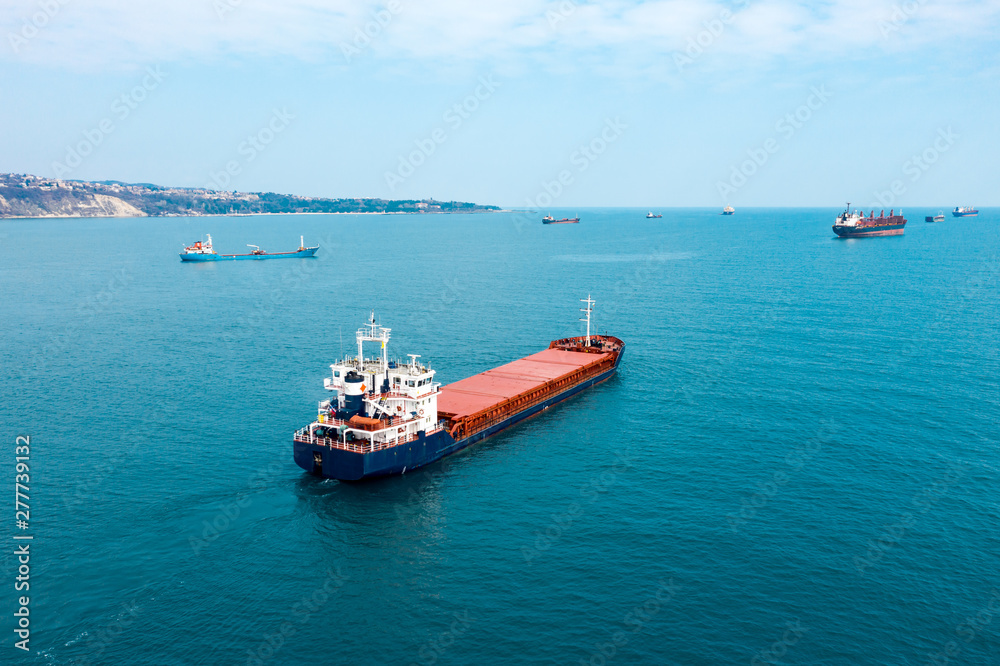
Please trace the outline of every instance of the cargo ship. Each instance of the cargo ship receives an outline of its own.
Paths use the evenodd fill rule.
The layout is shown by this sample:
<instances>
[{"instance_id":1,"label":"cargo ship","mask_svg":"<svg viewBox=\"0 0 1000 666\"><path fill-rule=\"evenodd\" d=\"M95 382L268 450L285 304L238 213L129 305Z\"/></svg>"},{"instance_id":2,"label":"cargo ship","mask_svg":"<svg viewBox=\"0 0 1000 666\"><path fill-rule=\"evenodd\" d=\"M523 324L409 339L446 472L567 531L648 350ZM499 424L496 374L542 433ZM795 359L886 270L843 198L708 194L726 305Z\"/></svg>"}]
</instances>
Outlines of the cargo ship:
<instances>
[{"instance_id":1,"label":"cargo ship","mask_svg":"<svg viewBox=\"0 0 1000 666\"><path fill-rule=\"evenodd\" d=\"M646 219L651 219L662 218L662 214L655 214L650 211L651 212L647 212Z\"/></svg>"},{"instance_id":2,"label":"cargo ship","mask_svg":"<svg viewBox=\"0 0 1000 666\"><path fill-rule=\"evenodd\" d=\"M978 210L973 207L956 207L952 212L953 216L958 217L973 217L978 216Z\"/></svg>"},{"instance_id":3,"label":"cargo ship","mask_svg":"<svg viewBox=\"0 0 1000 666\"><path fill-rule=\"evenodd\" d=\"M925 216L925 222L932 223L936 223L945 221L945 215L940 211L937 215L931 216Z\"/></svg>"},{"instance_id":4,"label":"cargo ship","mask_svg":"<svg viewBox=\"0 0 1000 666\"><path fill-rule=\"evenodd\" d=\"M726 205L723 210L722 215L732 215L735 213L735 209L732 206Z\"/></svg>"},{"instance_id":5,"label":"cargo ship","mask_svg":"<svg viewBox=\"0 0 1000 666\"><path fill-rule=\"evenodd\" d=\"M378 325L373 312L368 324L357 331L357 355L330 365L332 374L324 379L324 387L335 395L319 403L316 420L293 433L294 461L307 472L330 479L353 481L405 473L433 462L495 434L613 376L622 359L625 344L615 336L590 334L590 320L594 300L586 298L586 335L552 341L545 350L442 387L435 379L436 371L412 353L406 361L390 361L387 350L391 329ZM381 344L381 355L365 358L364 343Z\"/></svg>"},{"instance_id":6,"label":"cargo ship","mask_svg":"<svg viewBox=\"0 0 1000 666\"><path fill-rule=\"evenodd\" d=\"M217 254L213 248L211 235L207 235L207 242L198 241L191 246L185 247L185 251L179 255L182 261L197 262L232 260L284 258L313 257L319 247L304 247L304 237L300 236L300 245L297 251L278 253L267 253L255 245L247 245L253 249L250 253L242 254Z\"/></svg>"},{"instance_id":7,"label":"cargo ship","mask_svg":"<svg viewBox=\"0 0 1000 666\"><path fill-rule=\"evenodd\" d=\"M904 234L904 227L907 222L901 211L896 215L892 209L887 217L882 209L879 216L875 218L873 210L867 218L862 212L855 211L850 213L848 202L847 207L836 219L833 230L840 238L855 238L881 236L900 235Z\"/></svg>"},{"instance_id":8,"label":"cargo ship","mask_svg":"<svg viewBox=\"0 0 1000 666\"><path fill-rule=\"evenodd\" d=\"M568 224L579 223L579 217L571 218L564 218L556 220L550 215L549 215L542 218L543 224Z\"/></svg>"}]
</instances>

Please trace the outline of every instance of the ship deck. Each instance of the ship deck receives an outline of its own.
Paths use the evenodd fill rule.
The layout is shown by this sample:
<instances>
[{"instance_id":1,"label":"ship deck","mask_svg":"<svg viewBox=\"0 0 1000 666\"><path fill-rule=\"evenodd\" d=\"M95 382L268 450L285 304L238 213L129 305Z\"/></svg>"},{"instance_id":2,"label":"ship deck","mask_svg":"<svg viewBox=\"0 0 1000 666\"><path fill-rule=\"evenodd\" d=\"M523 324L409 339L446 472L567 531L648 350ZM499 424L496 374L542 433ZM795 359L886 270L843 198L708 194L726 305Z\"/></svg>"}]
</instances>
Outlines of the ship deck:
<instances>
[{"instance_id":1,"label":"ship deck","mask_svg":"<svg viewBox=\"0 0 1000 666\"><path fill-rule=\"evenodd\" d=\"M609 357L607 353L595 354L551 349L547 349L526 357L442 387L438 399L438 413L455 419L468 416L496 406L520 395L542 387L551 382Z\"/></svg>"},{"instance_id":2,"label":"ship deck","mask_svg":"<svg viewBox=\"0 0 1000 666\"><path fill-rule=\"evenodd\" d=\"M438 397L438 413L452 436L457 439L470 436L503 421L511 416L553 397L614 367L618 351L602 350L575 351L551 347L526 357L442 387Z\"/></svg>"}]
</instances>

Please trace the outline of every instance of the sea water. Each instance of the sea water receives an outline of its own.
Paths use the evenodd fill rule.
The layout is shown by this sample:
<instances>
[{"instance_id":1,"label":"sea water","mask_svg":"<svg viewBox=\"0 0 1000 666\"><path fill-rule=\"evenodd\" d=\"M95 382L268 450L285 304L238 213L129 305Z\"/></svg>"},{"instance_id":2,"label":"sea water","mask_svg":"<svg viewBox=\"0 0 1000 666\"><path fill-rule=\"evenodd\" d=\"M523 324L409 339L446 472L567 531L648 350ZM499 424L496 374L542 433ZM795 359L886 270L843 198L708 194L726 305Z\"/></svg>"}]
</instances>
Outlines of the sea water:
<instances>
[{"instance_id":1,"label":"sea water","mask_svg":"<svg viewBox=\"0 0 1000 666\"><path fill-rule=\"evenodd\" d=\"M6 543L1 558L3 662L32 664L507 664L1000 664L999 210L931 225L911 209L905 236L848 240L833 237L834 209L669 210L660 219L644 220L645 209L553 210L556 217L581 215L579 225L542 226L537 215L303 216L11 220L0 222L0 414ZM348 484L308 476L292 460L292 432L313 420L330 362L356 350L355 332L371 314L392 330L390 356L422 355L445 384L541 350L553 339L582 333L580 299L595 298L594 326L627 342L618 376L441 463L376 482ZM219 252L241 252L249 242L273 252L320 244L316 259L182 264L177 252L209 232ZM15 648L16 575L15 534L30 534L30 653ZM30 528L19 531L14 521L15 437L30 436Z\"/></svg>"}]
</instances>

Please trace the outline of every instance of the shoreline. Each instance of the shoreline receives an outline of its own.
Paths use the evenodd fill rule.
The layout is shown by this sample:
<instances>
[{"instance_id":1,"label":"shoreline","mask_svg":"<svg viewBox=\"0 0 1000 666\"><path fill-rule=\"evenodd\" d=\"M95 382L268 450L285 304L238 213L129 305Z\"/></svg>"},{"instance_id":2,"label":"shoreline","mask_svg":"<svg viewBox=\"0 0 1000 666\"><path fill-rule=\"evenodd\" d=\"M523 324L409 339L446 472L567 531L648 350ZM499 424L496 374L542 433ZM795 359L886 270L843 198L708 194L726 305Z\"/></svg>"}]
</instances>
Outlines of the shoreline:
<instances>
[{"instance_id":1,"label":"shoreline","mask_svg":"<svg viewBox=\"0 0 1000 666\"><path fill-rule=\"evenodd\" d=\"M398 211L390 212L274 212L208 215L200 214L181 215L179 214L136 216L124 215L76 215L12 216L0 216L0 221L7 220L81 219L156 219L179 218L207 218L246 217L292 215L368 215L379 216L412 215L416 216L425 215L483 214L518 212L511 210L477 210L475 211L449 211L415 212Z\"/></svg>"}]
</instances>

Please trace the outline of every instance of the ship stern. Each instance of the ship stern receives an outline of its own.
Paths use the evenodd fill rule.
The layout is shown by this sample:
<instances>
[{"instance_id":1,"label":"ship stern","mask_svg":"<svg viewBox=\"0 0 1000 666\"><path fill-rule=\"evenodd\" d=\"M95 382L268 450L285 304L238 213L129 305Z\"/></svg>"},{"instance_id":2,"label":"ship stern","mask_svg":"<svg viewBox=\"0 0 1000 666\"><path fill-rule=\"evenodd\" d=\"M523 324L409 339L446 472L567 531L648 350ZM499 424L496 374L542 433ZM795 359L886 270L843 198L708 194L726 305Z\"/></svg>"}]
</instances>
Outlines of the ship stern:
<instances>
[{"instance_id":1,"label":"ship stern","mask_svg":"<svg viewBox=\"0 0 1000 666\"><path fill-rule=\"evenodd\" d=\"M365 477L365 454L354 452L298 441L294 441L294 459L297 465L306 471L317 476L346 481L359 480Z\"/></svg>"}]
</instances>

